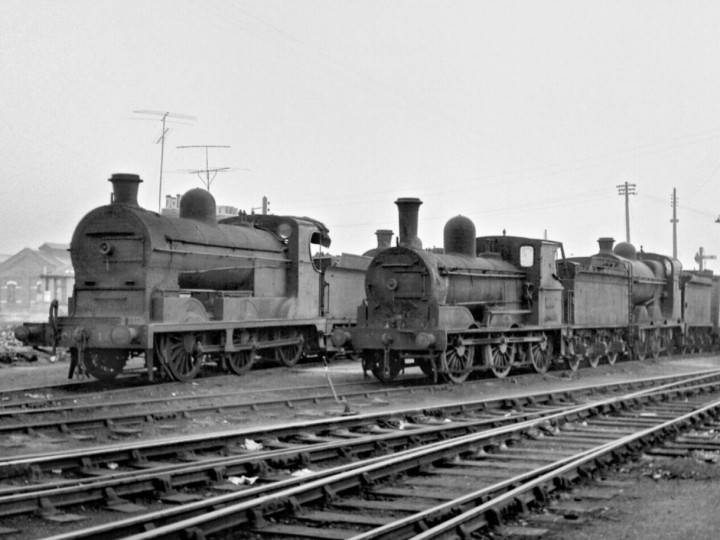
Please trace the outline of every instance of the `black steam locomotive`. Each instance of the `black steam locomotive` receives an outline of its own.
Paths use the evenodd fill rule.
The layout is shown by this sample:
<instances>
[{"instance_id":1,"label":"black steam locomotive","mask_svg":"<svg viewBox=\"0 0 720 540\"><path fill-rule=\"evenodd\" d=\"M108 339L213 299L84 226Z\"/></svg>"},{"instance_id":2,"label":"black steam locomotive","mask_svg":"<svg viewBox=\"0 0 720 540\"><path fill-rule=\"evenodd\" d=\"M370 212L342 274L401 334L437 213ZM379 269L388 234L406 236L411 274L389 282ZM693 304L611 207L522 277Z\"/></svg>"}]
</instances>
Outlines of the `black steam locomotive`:
<instances>
[{"instance_id":1,"label":"black steam locomotive","mask_svg":"<svg viewBox=\"0 0 720 540\"><path fill-rule=\"evenodd\" d=\"M15 330L17 339L37 347L63 347L69 349L72 358L70 377L76 369L100 379L111 379L120 374L131 355L144 354L150 380L154 373L173 380L187 381L196 376L205 360L214 362L239 375L251 368L257 354L269 355L291 367L304 354L321 354L333 349L328 338L336 327L355 324L355 306L364 298L363 281L368 258L348 256L336 260L313 256L312 249L330 246L328 230L322 223L308 218L267 215L242 215L217 222L215 200L209 192L199 189L190 190L181 199L178 218L164 216L138 207L137 194L141 179L135 174L114 174L110 180L113 185L112 203L90 211L79 223L73 235L70 250L75 273L75 285L67 317L59 317L54 303L47 324L25 324Z\"/></svg>"},{"instance_id":2,"label":"black steam locomotive","mask_svg":"<svg viewBox=\"0 0 720 540\"><path fill-rule=\"evenodd\" d=\"M513 366L531 366L543 374L553 362L564 361L574 371L584 359L595 368L603 358L612 365L620 355L630 354L639 359L677 351L709 351L715 346L718 324L718 283L710 273L683 272L678 260L661 255L637 252L631 244L621 243L613 249L613 239L600 239L600 253L589 257L566 259L560 242L502 235L476 238L473 222L459 215L445 225L443 253L424 251L417 234L419 199L401 199L397 201L400 217L399 246L380 251L371 262L366 275L366 299L359 309L357 326L350 331L339 330L334 337L337 345L349 340L363 352L364 368L383 381L392 380L408 366L417 366L431 378L461 383L474 371L491 370L497 377L505 377Z\"/></svg>"}]
</instances>

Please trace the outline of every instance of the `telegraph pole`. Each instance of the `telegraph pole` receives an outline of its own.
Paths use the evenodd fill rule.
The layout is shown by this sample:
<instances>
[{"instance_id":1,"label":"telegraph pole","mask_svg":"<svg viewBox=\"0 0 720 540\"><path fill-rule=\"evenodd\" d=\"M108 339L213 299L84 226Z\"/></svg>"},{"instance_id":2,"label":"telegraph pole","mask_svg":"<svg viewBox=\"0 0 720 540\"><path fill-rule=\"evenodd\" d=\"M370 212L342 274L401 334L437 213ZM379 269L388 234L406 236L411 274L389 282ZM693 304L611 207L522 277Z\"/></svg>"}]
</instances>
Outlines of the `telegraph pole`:
<instances>
[{"instance_id":1,"label":"telegraph pole","mask_svg":"<svg viewBox=\"0 0 720 540\"><path fill-rule=\"evenodd\" d=\"M155 144L161 144L160 172L159 179L158 202L158 212L161 212L162 186L164 155L164 147L165 139L169 130L166 126L167 121L171 121L177 123L189 124L189 122L177 122L176 120L196 121L196 118L192 116L167 112L144 110L137 110L133 113L146 115L159 116L162 123L162 132Z\"/></svg>"},{"instance_id":2,"label":"telegraph pole","mask_svg":"<svg viewBox=\"0 0 720 540\"><path fill-rule=\"evenodd\" d=\"M210 187L216 176L220 172L225 172L229 170L229 167L225 167L210 169L209 166L209 148L230 148L230 146L220 145L189 145L185 146L178 146L179 149L196 148L205 148L206 164L206 169L193 170L187 171L192 174L197 174L206 187L207 191L210 191ZM203 179L202 173L205 173L205 179ZM210 173L213 173L211 178Z\"/></svg>"},{"instance_id":3,"label":"telegraph pole","mask_svg":"<svg viewBox=\"0 0 720 540\"><path fill-rule=\"evenodd\" d=\"M673 258L677 259L677 224L679 220L677 218L677 206L678 200L676 194L676 190L674 187L673 190L671 204L673 211L673 218L670 220L673 226Z\"/></svg>"},{"instance_id":4,"label":"telegraph pole","mask_svg":"<svg viewBox=\"0 0 720 540\"><path fill-rule=\"evenodd\" d=\"M621 185L617 185L619 195L624 195L625 199L626 227L626 242L630 243L630 232L629 209L629 195L636 195L636 184L626 182Z\"/></svg>"}]
</instances>

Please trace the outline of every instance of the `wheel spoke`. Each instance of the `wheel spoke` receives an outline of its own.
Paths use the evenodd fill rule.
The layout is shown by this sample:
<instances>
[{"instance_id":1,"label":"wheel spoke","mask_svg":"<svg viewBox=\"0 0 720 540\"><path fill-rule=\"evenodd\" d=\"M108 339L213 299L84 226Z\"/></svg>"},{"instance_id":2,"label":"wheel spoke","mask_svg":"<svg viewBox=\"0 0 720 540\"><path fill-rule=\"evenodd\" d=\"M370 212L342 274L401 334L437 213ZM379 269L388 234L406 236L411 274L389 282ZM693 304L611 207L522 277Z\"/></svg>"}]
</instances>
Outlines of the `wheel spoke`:
<instances>
[{"instance_id":1,"label":"wheel spoke","mask_svg":"<svg viewBox=\"0 0 720 540\"><path fill-rule=\"evenodd\" d=\"M474 354L474 347L469 347L463 345L456 347L452 347L446 351L445 356L448 369L448 373L443 373L443 378L450 382L457 384L463 383L468 377L472 369Z\"/></svg>"},{"instance_id":2,"label":"wheel spoke","mask_svg":"<svg viewBox=\"0 0 720 540\"><path fill-rule=\"evenodd\" d=\"M173 379L182 382L186 382L192 380L201 369L204 355L196 352L197 337L193 334L163 334L157 337L156 346L156 352L160 362L165 366Z\"/></svg>"},{"instance_id":3,"label":"wheel spoke","mask_svg":"<svg viewBox=\"0 0 720 540\"><path fill-rule=\"evenodd\" d=\"M528 348L530 356L534 369L539 373L546 373L552 363L553 353L553 348L552 343L546 340L538 343L530 343Z\"/></svg>"},{"instance_id":4,"label":"wheel spoke","mask_svg":"<svg viewBox=\"0 0 720 540\"><path fill-rule=\"evenodd\" d=\"M254 348L249 350L244 350L230 353L226 353L225 359L228 369L233 373L237 375L242 375L250 371L254 363L255 356L255 352Z\"/></svg>"},{"instance_id":5,"label":"wheel spoke","mask_svg":"<svg viewBox=\"0 0 720 540\"><path fill-rule=\"evenodd\" d=\"M277 360L287 367L292 367L296 365L302 356L303 352L303 340L301 339L299 343L281 346L274 349L276 362ZM297 338L297 333L293 331L286 335L277 335L277 339L293 339Z\"/></svg>"},{"instance_id":6,"label":"wheel spoke","mask_svg":"<svg viewBox=\"0 0 720 540\"><path fill-rule=\"evenodd\" d=\"M492 370L496 377L503 378L510 372L513 363L514 349L506 344L498 344L494 345L485 345L486 363Z\"/></svg>"}]
</instances>

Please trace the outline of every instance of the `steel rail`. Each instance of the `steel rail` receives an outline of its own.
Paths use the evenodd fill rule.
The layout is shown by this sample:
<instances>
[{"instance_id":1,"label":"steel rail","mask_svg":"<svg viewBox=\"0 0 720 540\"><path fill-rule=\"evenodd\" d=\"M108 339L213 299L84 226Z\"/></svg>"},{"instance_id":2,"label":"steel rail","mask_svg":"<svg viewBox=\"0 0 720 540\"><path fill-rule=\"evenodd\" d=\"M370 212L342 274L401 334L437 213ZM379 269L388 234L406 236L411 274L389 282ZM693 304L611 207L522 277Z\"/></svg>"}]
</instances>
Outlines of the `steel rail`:
<instances>
[{"instance_id":1,"label":"steel rail","mask_svg":"<svg viewBox=\"0 0 720 540\"><path fill-rule=\"evenodd\" d=\"M46 484L29 484L0 489L0 516L15 515L37 511L41 506L58 508L106 500L106 489L112 489L119 497L136 496L144 492L157 491L160 477L168 488L177 489L202 482L219 481L220 471L224 477L235 475L251 475L267 466L268 463L296 464L300 466L343 457L356 459L360 456L374 453L385 445L389 451L409 444L419 446L473 432L492 426L518 423L527 419L541 418L578 405L556 406L551 409L518 413L503 417L484 418L475 420L466 419L439 424L425 425L418 423L399 429L395 432L363 435L359 433L353 438L338 438L333 442L324 442L320 437L317 443L309 443L301 448L281 449L206 459L193 463L157 465L147 469L114 473L101 476L51 482Z\"/></svg>"},{"instance_id":2,"label":"steel rail","mask_svg":"<svg viewBox=\"0 0 720 540\"><path fill-rule=\"evenodd\" d=\"M244 442L246 438L259 438L260 435L280 437L284 434L300 431L296 422L287 422L269 426L204 433L180 437L169 437L153 440L83 448L81 457L76 449L38 454L26 454L22 456L0 456L0 478L4 470L13 469L19 470L35 467L46 470L54 468L80 468L84 466L81 459L96 461L112 460L114 462L135 461L139 454L151 460L165 453L165 447L172 447L179 451L207 450L211 447L220 448L232 445L234 441ZM720 377L719 369L686 375L651 378L611 383L602 386L594 385L582 386L572 389L538 392L522 395L506 395L487 399L459 401L426 407L413 407L384 412L332 417L328 419L309 420L303 423L304 429L327 430L347 429L363 423L374 422L391 417L440 414L449 414L453 411L467 413L476 410L484 411L509 405L520 406L524 403L538 405L543 401L550 403L557 402L558 397L569 397L576 393L608 391L624 391L624 387L651 385L658 382L671 381L664 384L688 384L706 377Z\"/></svg>"},{"instance_id":3,"label":"steel rail","mask_svg":"<svg viewBox=\"0 0 720 540\"><path fill-rule=\"evenodd\" d=\"M188 537L189 531L203 531L207 533L219 530L229 523L245 523L248 513L256 512L261 508L278 508L294 500L296 504L309 503L322 497L328 488L341 491L381 477L417 466L421 461L430 462L444 455L451 447L456 452L474 448L481 442L509 436L520 430L535 427L541 422L546 423L552 418L558 419L577 416L582 418L594 409L600 410L604 407L621 402L625 399L634 400L656 389L632 392L624 398L615 397L591 404L580 405L568 411L538 420L529 421L479 434L466 435L449 442L434 443L420 448L397 453L391 457L370 464L364 463L352 469L327 478L311 475L304 485L257 497L251 501L243 501L218 509L217 499L197 503L186 509L187 515L200 514L171 524L160 526L152 530L137 534L131 537L135 539L173 538ZM122 522L115 522L107 527L88 529L80 538L104 537L116 528L126 531ZM157 516L154 525L169 517L166 512ZM232 501L232 496L224 496L224 502ZM136 527L141 518L134 518ZM180 514L181 510L176 508L175 513ZM53 538L60 539L65 537L61 535ZM154 519L146 516L143 520ZM712 386L720 385L717 381Z\"/></svg>"},{"instance_id":4,"label":"steel rail","mask_svg":"<svg viewBox=\"0 0 720 540\"><path fill-rule=\"evenodd\" d=\"M412 537L415 540L424 540L463 537L483 526L497 522L497 517L500 513L500 508L512 506L519 497L537 488L543 488L542 491L555 488L555 479L571 474L609 454L632 444L668 431L676 431L678 426L692 421L713 412L720 410L720 399L695 411L619 439L580 453L576 456L559 461L539 476L531 479L524 483L445 522ZM489 492L486 488L468 495L462 499L451 501L447 504L457 508L461 505L474 504ZM382 535L356 535L352 540L366 540L378 538L395 538ZM391 526L382 533L389 532Z\"/></svg>"}]
</instances>

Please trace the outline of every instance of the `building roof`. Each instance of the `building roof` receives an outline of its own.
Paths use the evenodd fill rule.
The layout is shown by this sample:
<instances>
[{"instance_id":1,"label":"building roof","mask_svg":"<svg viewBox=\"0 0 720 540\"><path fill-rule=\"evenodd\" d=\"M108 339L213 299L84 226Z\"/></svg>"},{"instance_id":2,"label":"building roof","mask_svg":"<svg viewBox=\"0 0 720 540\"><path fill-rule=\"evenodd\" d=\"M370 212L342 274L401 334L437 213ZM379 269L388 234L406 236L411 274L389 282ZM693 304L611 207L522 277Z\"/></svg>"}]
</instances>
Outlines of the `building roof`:
<instances>
[{"instance_id":1,"label":"building roof","mask_svg":"<svg viewBox=\"0 0 720 540\"><path fill-rule=\"evenodd\" d=\"M60 275L68 276L74 274L66 244L64 250L57 250L52 248L47 244L43 244L40 249L34 250L30 248L25 248L5 260L0 262L0 275L10 276L26 272L28 268L33 268L41 274ZM54 246L61 246L59 243Z\"/></svg>"}]
</instances>

